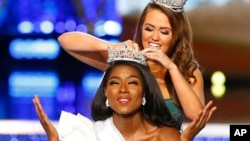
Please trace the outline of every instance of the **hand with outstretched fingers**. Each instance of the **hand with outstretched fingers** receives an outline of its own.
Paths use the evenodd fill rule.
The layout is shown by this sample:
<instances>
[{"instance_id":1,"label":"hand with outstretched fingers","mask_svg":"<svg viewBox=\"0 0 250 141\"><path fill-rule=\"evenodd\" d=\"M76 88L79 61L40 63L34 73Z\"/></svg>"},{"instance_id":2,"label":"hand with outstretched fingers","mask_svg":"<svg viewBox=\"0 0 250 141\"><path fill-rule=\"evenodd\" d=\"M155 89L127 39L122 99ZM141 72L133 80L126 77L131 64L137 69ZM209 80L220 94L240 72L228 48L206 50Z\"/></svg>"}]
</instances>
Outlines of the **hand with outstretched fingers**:
<instances>
[{"instance_id":1,"label":"hand with outstretched fingers","mask_svg":"<svg viewBox=\"0 0 250 141\"><path fill-rule=\"evenodd\" d=\"M215 111L218 108L214 106L213 107L213 102L211 101L209 101L206 105L204 109L200 111L200 112L197 117L197 118L187 125L187 126L183 132L181 136L181 141L192 141L195 136L205 127L212 115Z\"/></svg>"},{"instance_id":2,"label":"hand with outstretched fingers","mask_svg":"<svg viewBox=\"0 0 250 141\"><path fill-rule=\"evenodd\" d=\"M39 118L40 122L48 137L49 141L59 141L59 137L58 133L56 129L52 123L48 118L47 114L45 113L41 104L38 96L36 94L33 99L34 107L35 105L36 112Z\"/></svg>"}]
</instances>

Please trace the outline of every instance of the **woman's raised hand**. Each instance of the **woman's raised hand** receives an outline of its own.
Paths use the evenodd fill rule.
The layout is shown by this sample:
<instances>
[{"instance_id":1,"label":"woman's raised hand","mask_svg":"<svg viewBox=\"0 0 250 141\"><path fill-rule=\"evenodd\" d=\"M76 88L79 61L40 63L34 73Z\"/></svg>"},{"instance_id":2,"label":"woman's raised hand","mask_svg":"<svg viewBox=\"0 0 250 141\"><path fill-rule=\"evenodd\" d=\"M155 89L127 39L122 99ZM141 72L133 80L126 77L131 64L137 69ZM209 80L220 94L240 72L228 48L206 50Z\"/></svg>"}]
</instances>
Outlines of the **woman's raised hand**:
<instances>
[{"instance_id":1,"label":"woman's raised hand","mask_svg":"<svg viewBox=\"0 0 250 141\"><path fill-rule=\"evenodd\" d=\"M114 45L113 48L111 47L112 50L116 49L115 50L125 47L123 46L128 46L130 48L134 50L139 51L140 49L138 45L138 44L131 40L128 40L124 41L120 43Z\"/></svg>"},{"instance_id":2,"label":"woman's raised hand","mask_svg":"<svg viewBox=\"0 0 250 141\"><path fill-rule=\"evenodd\" d=\"M167 69L170 70L175 66L176 66L170 58L160 49L148 47L148 48L143 49L142 53L146 56L148 60L151 60L159 62L159 63Z\"/></svg>"},{"instance_id":3,"label":"woman's raised hand","mask_svg":"<svg viewBox=\"0 0 250 141\"><path fill-rule=\"evenodd\" d=\"M181 136L181 141L188 141L193 140L194 137L204 128L211 117L213 113L214 113L217 108L218 107L213 106L213 102L211 101L209 101L203 110L202 109L195 120L194 120L189 124L188 125L183 132Z\"/></svg>"},{"instance_id":4,"label":"woman's raised hand","mask_svg":"<svg viewBox=\"0 0 250 141\"><path fill-rule=\"evenodd\" d=\"M35 105L36 112L39 118L40 122L48 137L49 141L59 141L59 137L58 133L56 129L48 118L46 113L44 111L39 99L37 95L35 95L33 99L34 107Z\"/></svg>"}]
</instances>

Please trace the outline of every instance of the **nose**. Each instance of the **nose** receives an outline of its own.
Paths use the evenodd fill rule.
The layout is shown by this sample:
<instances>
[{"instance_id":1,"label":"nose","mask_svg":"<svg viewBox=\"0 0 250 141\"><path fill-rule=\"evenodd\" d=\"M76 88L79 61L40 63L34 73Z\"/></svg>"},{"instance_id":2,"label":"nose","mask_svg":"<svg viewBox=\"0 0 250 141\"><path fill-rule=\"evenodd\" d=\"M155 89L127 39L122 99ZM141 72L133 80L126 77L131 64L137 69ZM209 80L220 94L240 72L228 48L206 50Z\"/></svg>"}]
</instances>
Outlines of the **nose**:
<instances>
[{"instance_id":1,"label":"nose","mask_svg":"<svg viewBox=\"0 0 250 141\"><path fill-rule=\"evenodd\" d=\"M120 89L120 93L127 93L128 92L126 83L121 83Z\"/></svg>"},{"instance_id":2,"label":"nose","mask_svg":"<svg viewBox=\"0 0 250 141\"><path fill-rule=\"evenodd\" d=\"M159 40L159 35L157 31L154 31L152 37L153 40L155 41Z\"/></svg>"}]
</instances>

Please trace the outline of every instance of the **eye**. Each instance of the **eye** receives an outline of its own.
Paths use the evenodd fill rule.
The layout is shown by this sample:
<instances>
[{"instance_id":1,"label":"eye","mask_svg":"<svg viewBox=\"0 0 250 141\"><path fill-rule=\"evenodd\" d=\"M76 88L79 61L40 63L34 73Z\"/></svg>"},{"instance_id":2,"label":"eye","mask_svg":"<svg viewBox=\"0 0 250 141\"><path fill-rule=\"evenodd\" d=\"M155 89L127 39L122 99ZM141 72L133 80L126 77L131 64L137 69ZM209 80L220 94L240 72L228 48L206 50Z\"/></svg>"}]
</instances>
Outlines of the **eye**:
<instances>
[{"instance_id":1,"label":"eye","mask_svg":"<svg viewBox=\"0 0 250 141\"><path fill-rule=\"evenodd\" d=\"M111 80L111 82L110 80L108 84L111 85L119 84L119 82L115 80Z\"/></svg>"},{"instance_id":2,"label":"eye","mask_svg":"<svg viewBox=\"0 0 250 141\"><path fill-rule=\"evenodd\" d=\"M128 84L137 85L139 84L138 81L134 80L129 82L128 83Z\"/></svg>"},{"instance_id":3,"label":"eye","mask_svg":"<svg viewBox=\"0 0 250 141\"><path fill-rule=\"evenodd\" d=\"M163 29L165 30L161 30L161 33L165 35L169 35L170 33L170 31L168 30Z\"/></svg>"},{"instance_id":4,"label":"eye","mask_svg":"<svg viewBox=\"0 0 250 141\"><path fill-rule=\"evenodd\" d=\"M149 31L153 31L153 28L148 26L147 25L144 29L144 30Z\"/></svg>"}]
</instances>

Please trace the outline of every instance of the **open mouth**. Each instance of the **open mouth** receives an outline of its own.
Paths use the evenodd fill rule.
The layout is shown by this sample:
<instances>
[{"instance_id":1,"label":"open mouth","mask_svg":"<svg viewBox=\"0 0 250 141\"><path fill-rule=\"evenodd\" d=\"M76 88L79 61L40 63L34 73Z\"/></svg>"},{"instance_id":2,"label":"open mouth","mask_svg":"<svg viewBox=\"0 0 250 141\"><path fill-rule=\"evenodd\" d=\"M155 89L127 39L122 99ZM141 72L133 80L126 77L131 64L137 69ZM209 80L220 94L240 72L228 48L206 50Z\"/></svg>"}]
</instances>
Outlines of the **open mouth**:
<instances>
[{"instance_id":1,"label":"open mouth","mask_svg":"<svg viewBox=\"0 0 250 141\"><path fill-rule=\"evenodd\" d=\"M130 102L130 99L128 98L120 98L118 99L119 103L124 104L126 104Z\"/></svg>"},{"instance_id":2,"label":"open mouth","mask_svg":"<svg viewBox=\"0 0 250 141\"><path fill-rule=\"evenodd\" d=\"M159 44L151 43L149 44L150 48L159 49L160 47L160 45Z\"/></svg>"}]
</instances>

